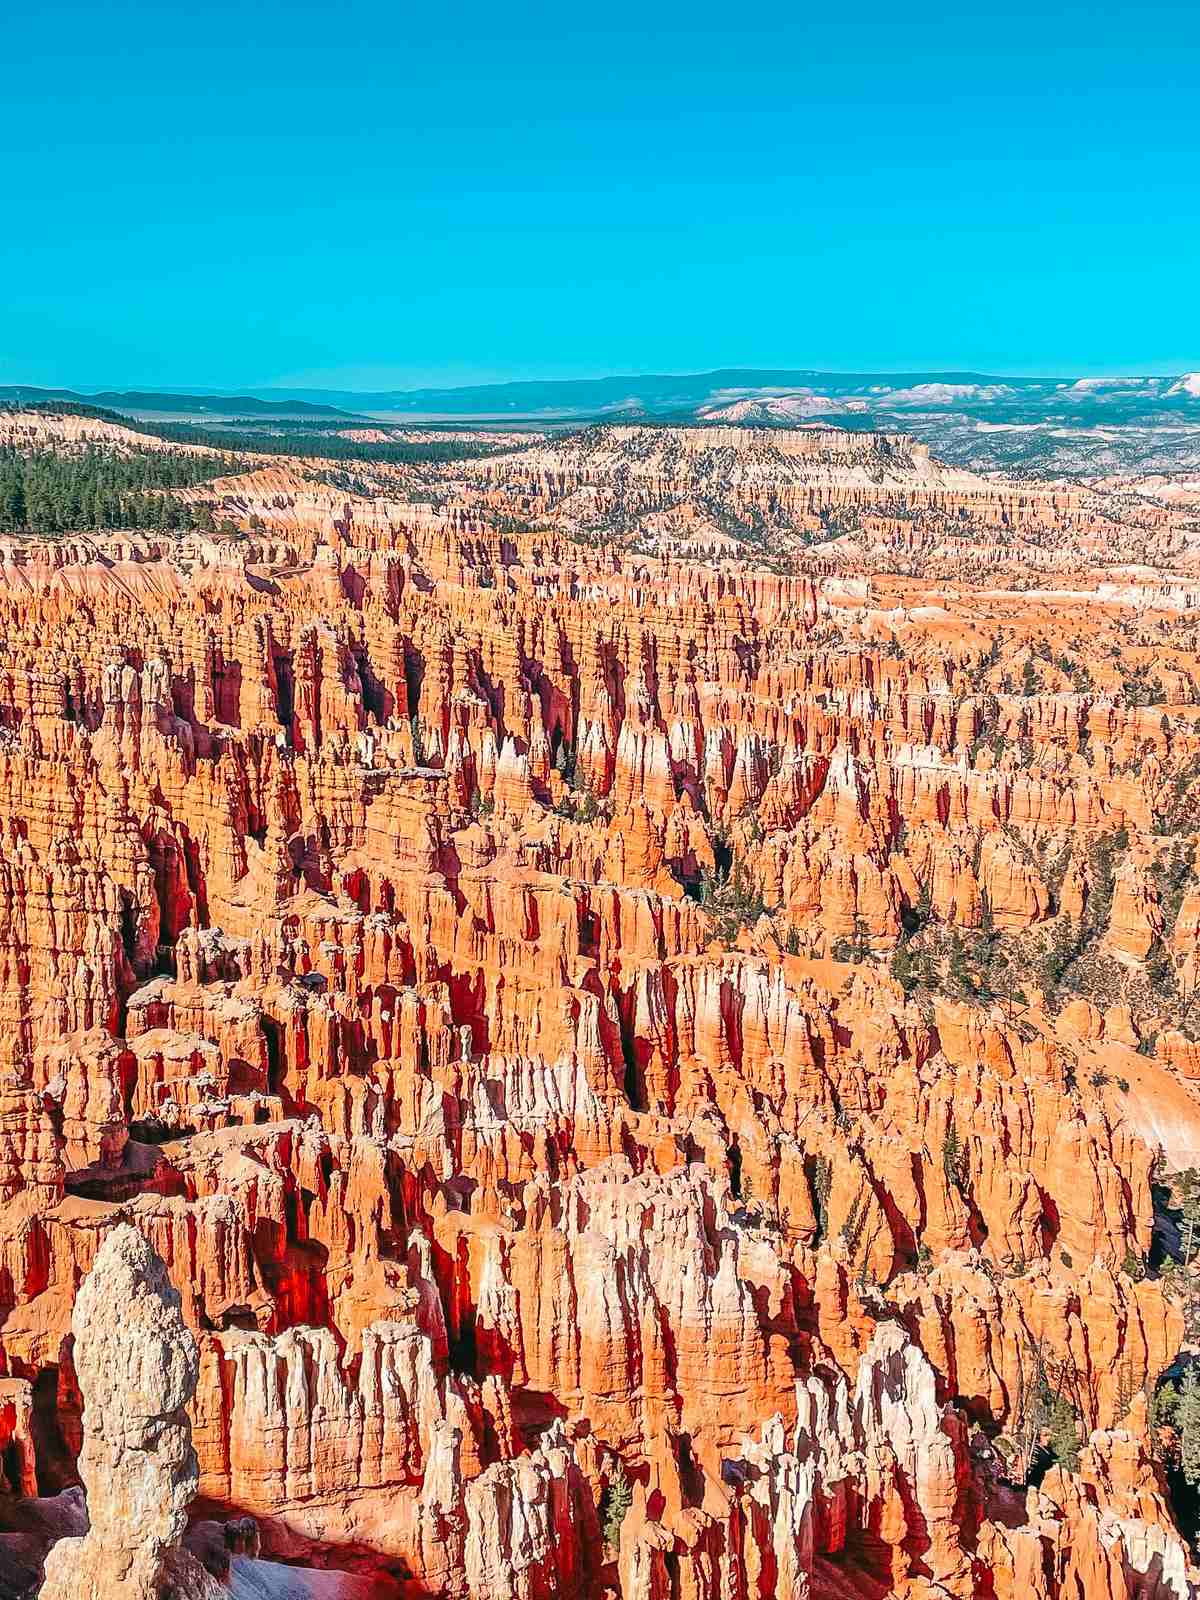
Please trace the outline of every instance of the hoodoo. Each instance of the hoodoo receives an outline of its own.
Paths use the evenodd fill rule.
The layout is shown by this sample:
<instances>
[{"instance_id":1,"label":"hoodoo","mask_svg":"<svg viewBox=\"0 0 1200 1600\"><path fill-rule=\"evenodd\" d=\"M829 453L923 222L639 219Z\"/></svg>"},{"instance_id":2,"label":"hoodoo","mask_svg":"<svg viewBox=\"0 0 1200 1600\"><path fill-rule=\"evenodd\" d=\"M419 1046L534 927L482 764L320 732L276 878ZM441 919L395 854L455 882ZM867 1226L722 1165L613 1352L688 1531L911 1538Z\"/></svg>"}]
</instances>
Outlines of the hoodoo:
<instances>
[{"instance_id":1,"label":"hoodoo","mask_svg":"<svg viewBox=\"0 0 1200 1600\"><path fill-rule=\"evenodd\" d=\"M610 427L482 445L450 435L417 461L357 439L353 473L314 457L183 444L93 414L0 412L0 471L29 478L38 518L71 520L67 489L94 504L98 478L161 526L0 537L0 1600L300 1595L313 1600L882 1600L1194 1600L1200 1409L1191 1343L1200 1324L1200 881L1200 539L1193 510L1153 498L948 469L903 435L788 429Z\"/></svg>"},{"instance_id":2,"label":"hoodoo","mask_svg":"<svg viewBox=\"0 0 1200 1600\"><path fill-rule=\"evenodd\" d=\"M47 1559L42 1600L228 1600L228 1594L180 1544L199 1477L187 1407L195 1393L199 1370L197 1344L185 1325L163 1261L137 1229L125 1223L110 1231L77 1297L72 1320L75 1368L83 1404L83 1441L77 1464L86 1491L89 1529L84 1537L60 1540Z\"/></svg>"}]
</instances>

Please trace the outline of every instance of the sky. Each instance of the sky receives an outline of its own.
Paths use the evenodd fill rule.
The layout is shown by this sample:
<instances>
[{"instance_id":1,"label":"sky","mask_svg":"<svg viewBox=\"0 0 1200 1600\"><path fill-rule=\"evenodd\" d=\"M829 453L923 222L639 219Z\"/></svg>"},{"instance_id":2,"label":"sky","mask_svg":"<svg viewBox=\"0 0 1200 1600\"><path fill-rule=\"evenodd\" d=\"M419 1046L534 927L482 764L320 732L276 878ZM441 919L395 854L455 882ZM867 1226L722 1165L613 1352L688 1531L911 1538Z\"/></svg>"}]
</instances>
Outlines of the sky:
<instances>
[{"instance_id":1,"label":"sky","mask_svg":"<svg viewBox=\"0 0 1200 1600\"><path fill-rule=\"evenodd\" d=\"M743 366L1099 375L1200 369L1200 6L1147 0L1004 4L731 5L728 0L410 6L396 0L205 0L205 4L47 0L8 11L0 143L9 221L0 232L0 381L86 388L147 386L383 388Z\"/></svg>"}]
</instances>

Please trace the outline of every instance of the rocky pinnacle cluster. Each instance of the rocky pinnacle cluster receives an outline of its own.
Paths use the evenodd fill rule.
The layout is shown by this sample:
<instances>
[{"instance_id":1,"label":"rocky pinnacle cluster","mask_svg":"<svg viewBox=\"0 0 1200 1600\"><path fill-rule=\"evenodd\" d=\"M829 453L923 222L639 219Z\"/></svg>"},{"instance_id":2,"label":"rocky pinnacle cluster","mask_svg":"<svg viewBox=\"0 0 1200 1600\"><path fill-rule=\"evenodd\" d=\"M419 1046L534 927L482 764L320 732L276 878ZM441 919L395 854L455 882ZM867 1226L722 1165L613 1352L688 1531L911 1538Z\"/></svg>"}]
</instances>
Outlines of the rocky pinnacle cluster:
<instances>
[{"instance_id":1,"label":"rocky pinnacle cluster","mask_svg":"<svg viewBox=\"0 0 1200 1600\"><path fill-rule=\"evenodd\" d=\"M1188 494L1009 482L941 467L911 440L730 429L606 429L465 463L343 466L274 456L179 496L212 504L218 531L0 539L0 1598L59 1600L234 1595L281 1593L383 1600L827 1600L1184 1600L1197 1592L1159 1389L1189 1339L1192 1288L1173 1185L1200 1161L1200 808L1200 539ZM5 425L40 448L131 447L115 424L37 414Z\"/></svg>"}]
</instances>

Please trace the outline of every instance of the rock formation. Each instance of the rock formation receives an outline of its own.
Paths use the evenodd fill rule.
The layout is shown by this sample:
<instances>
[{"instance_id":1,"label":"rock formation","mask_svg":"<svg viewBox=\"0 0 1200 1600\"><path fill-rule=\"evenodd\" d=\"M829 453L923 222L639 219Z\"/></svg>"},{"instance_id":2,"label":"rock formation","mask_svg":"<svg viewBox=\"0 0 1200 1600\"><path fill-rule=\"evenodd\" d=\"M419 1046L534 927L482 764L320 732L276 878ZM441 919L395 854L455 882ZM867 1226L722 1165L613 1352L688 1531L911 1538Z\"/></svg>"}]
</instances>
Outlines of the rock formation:
<instances>
[{"instance_id":1,"label":"rock formation","mask_svg":"<svg viewBox=\"0 0 1200 1600\"><path fill-rule=\"evenodd\" d=\"M83 1442L77 1464L87 1495L89 1530L81 1539L62 1539L47 1558L43 1600L219 1600L225 1592L181 1545L198 1480L187 1407L195 1392L199 1368L195 1340L183 1323L178 1296L171 1287L163 1263L135 1227L123 1223L109 1233L78 1295L72 1319L75 1370L83 1403Z\"/></svg>"},{"instance_id":2,"label":"rock formation","mask_svg":"<svg viewBox=\"0 0 1200 1600\"><path fill-rule=\"evenodd\" d=\"M48 1594L126 1554L132 1593L153 1593L188 1518L188 1415L199 1490L191 1530L255 1518L265 1561L303 1562L417 1596L579 1600L803 1594L1186 1596L1193 1581L1153 1399L1195 1320L1196 1290L1182 1235L1183 1170L1200 1166L1200 1044L1191 1012L1200 971L1200 560L1189 508L1092 485L1022 485L943 468L902 438L732 429L602 430L465 463L337 465L278 457L180 493L238 531L0 540L0 1537L20 1537L82 1477L93 1521L84 1543L50 1554ZM104 1279L124 1271L148 1316L163 1279L127 1260L128 1222L162 1262L180 1301L159 1369L96 1356ZM174 1476L137 1551L118 1524L141 1428L157 1433ZM132 447L109 423L3 419L16 445ZM1024 1458L1049 1403L1063 1422L1053 1466L1035 1483ZM96 1389L162 1376L136 1415Z\"/></svg>"}]
</instances>

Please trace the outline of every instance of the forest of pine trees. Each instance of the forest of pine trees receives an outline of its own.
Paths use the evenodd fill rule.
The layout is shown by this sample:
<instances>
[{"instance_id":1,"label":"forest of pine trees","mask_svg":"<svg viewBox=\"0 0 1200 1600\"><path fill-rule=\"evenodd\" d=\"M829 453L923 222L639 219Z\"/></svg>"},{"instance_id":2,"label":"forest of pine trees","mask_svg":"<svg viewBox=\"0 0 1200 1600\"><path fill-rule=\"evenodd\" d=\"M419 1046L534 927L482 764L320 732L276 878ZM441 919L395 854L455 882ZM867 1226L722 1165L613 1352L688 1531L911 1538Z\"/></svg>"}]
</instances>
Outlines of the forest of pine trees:
<instances>
[{"instance_id":1,"label":"forest of pine trees","mask_svg":"<svg viewBox=\"0 0 1200 1600\"><path fill-rule=\"evenodd\" d=\"M378 462L388 464L429 464L473 460L514 450L513 444L499 445L482 432L478 438L370 441L345 438L337 429L315 430L310 423L299 426L282 422L255 425L237 420L227 429L208 428L188 423L138 422L140 430L171 442L188 443L210 448L341 461Z\"/></svg>"},{"instance_id":2,"label":"forest of pine trees","mask_svg":"<svg viewBox=\"0 0 1200 1600\"><path fill-rule=\"evenodd\" d=\"M149 450L124 454L94 447L75 455L46 451L22 452L13 447L0 448L0 532L32 532L45 535L100 529L139 528L161 530L188 528L197 524L191 509L162 490L192 486L240 469L237 463L218 457Z\"/></svg>"}]
</instances>

